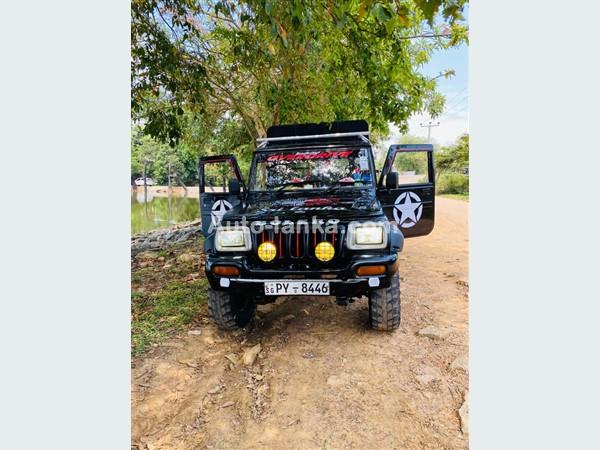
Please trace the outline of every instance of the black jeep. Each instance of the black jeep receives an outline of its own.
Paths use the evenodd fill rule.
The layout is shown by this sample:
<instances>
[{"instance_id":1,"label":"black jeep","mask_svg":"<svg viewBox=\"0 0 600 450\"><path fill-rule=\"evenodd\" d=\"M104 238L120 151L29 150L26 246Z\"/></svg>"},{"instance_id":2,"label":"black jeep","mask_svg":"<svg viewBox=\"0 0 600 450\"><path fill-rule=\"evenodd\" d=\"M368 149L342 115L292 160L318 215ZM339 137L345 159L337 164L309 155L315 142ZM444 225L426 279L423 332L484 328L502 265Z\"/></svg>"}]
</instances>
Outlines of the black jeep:
<instances>
[{"instance_id":1,"label":"black jeep","mask_svg":"<svg viewBox=\"0 0 600 450\"><path fill-rule=\"evenodd\" d=\"M204 157L199 161L200 204L206 256L206 275L209 281L209 312L215 323L224 330L246 326L253 317L257 304L273 302L277 296L316 295L333 295L339 304L346 304L363 295L368 295L371 327L381 330L394 330L400 325L400 287L398 271L398 254L403 248L404 238L426 235L434 228L434 167L432 145L391 145L377 180L372 144L368 139L368 124L363 121L347 121L328 124L284 125L271 127L254 152L247 185L244 181L235 158L230 155Z\"/></svg>"}]
</instances>

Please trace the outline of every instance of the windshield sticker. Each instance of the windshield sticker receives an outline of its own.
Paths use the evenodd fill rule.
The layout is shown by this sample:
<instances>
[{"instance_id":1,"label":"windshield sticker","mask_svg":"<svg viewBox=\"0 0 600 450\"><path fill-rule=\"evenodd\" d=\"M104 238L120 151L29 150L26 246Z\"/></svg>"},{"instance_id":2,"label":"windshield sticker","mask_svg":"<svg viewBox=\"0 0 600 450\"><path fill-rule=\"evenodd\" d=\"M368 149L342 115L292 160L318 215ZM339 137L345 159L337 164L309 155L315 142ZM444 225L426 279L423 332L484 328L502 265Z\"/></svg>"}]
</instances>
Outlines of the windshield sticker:
<instances>
[{"instance_id":1,"label":"windshield sticker","mask_svg":"<svg viewBox=\"0 0 600 450\"><path fill-rule=\"evenodd\" d=\"M325 206L340 203L340 198L335 197L337 198L320 198L308 199L304 201L304 205L302 206L308 207L321 206Z\"/></svg>"},{"instance_id":2,"label":"windshield sticker","mask_svg":"<svg viewBox=\"0 0 600 450\"><path fill-rule=\"evenodd\" d=\"M271 155L265 159L269 162L278 161L285 161L306 160L319 159L342 158L346 158L352 155L353 151L351 150L347 150L343 151L328 151L308 152L286 153Z\"/></svg>"},{"instance_id":3,"label":"windshield sticker","mask_svg":"<svg viewBox=\"0 0 600 450\"><path fill-rule=\"evenodd\" d=\"M282 212L289 211L296 212L319 211L344 211L349 208L342 206L336 206L328 205L326 206L320 206L302 207L300 206L288 208L278 207L280 208L271 208L270 211L273 212Z\"/></svg>"},{"instance_id":4,"label":"windshield sticker","mask_svg":"<svg viewBox=\"0 0 600 450\"><path fill-rule=\"evenodd\" d=\"M367 157L363 155L364 156L360 156L358 160L359 164L361 170L366 171L369 169L368 161Z\"/></svg>"},{"instance_id":5,"label":"windshield sticker","mask_svg":"<svg viewBox=\"0 0 600 450\"><path fill-rule=\"evenodd\" d=\"M420 219L422 214L423 206L421 199L416 193L409 191L401 194L396 198L393 211L394 218L400 227L405 228L412 228Z\"/></svg>"},{"instance_id":6,"label":"windshield sticker","mask_svg":"<svg viewBox=\"0 0 600 450\"><path fill-rule=\"evenodd\" d=\"M311 211L342 211L347 209L346 207L340 206L314 206L310 207L295 207L291 208L291 210L296 212Z\"/></svg>"}]
</instances>

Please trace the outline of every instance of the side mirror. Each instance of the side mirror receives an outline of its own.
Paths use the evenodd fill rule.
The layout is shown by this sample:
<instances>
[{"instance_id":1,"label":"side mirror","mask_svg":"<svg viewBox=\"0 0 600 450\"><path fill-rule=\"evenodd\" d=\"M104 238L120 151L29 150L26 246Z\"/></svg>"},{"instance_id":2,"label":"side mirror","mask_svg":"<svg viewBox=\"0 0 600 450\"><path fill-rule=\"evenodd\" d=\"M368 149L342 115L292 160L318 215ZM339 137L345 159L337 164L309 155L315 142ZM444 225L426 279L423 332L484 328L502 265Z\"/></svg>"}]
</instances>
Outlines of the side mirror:
<instances>
[{"instance_id":1,"label":"side mirror","mask_svg":"<svg viewBox=\"0 0 600 450\"><path fill-rule=\"evenodd\" d=\"M228 183L228 187L229 193L234 195L238 195L241 193L241 189L239 180L235 179L230 179Z\"/></svg>"},{"instance_id":2,"label":"side mirror","mask_svg":"<svg viewBox=\"0 0 600 450\"><path fill-rule=\"evenodd\" d=\"M386 178L386 188L391 189L397 189L399 186L399 176L398 172L389 172Z\"/></svg>"}]
</instances>

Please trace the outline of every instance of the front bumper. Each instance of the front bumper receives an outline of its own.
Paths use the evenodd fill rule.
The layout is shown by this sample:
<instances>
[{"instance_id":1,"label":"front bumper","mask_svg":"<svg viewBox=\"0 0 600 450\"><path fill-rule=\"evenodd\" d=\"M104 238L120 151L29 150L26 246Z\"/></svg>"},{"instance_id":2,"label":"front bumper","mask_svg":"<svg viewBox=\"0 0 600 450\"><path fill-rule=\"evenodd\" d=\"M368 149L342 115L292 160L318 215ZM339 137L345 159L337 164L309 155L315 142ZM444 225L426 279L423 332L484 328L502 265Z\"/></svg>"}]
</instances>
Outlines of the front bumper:
<instances>
[{"instance_id":1,"label":"front bumper","mask_svg":"<svg viewBox=\"0 0 600 450\"><path fill-rule=\"evenodd\" d=\"M330 295L341 297L355 297L366 295L370 290L390 287L391 277L397 272L399 262L397 253L386 255L376 255L362 254L353 256L351 262L344 267L323 269L303 270L289 269L289 270L254 268L249 266L245 256L224 256L208 257L206 264L206 276L212 289L227 291L235 294L264 298L264 282L275 280L321 280L330 282ZM366 265L385 265L386 271L382 275L366 277L356 275L356 268ZM216 265L236 266L240 271L240 275L236 277L222 277L212 274L212 268ZM268 296L273 300L276 298Z\"/></svg>"}]
</instances>

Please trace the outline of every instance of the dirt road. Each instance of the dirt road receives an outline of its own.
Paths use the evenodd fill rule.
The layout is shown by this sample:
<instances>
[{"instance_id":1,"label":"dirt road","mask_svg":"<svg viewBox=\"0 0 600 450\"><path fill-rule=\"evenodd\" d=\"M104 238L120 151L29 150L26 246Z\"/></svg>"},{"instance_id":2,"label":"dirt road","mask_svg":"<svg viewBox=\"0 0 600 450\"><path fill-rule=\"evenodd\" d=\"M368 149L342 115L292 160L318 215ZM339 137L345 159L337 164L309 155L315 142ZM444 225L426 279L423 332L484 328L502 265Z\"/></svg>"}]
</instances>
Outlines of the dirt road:
<instances>
[{"instance_id":1,"label":"dirt road","mask_svg":"<svg viewBox=\"0 0 600 450\"><path fill-rule=\"evenodd\" d=\"M186 334L171 340L133 362L132 381L132 447L140 449L296 449L467 448L468 441L465 398L468 387L468 376L464 368L468 350L468 202L438 197L435 231L426 237L406 241L401 263L402 321L400 330L393 333L380 333L367 329L368 311L365 297L346 307L337 306L332 298L281 298L276 304L260 307L255 328L233 335L219 332L203 318L200 334ZM261 343L261 351L253 365L245 366L239 359L246 349Z\"/></svg>"}]
</instances>

